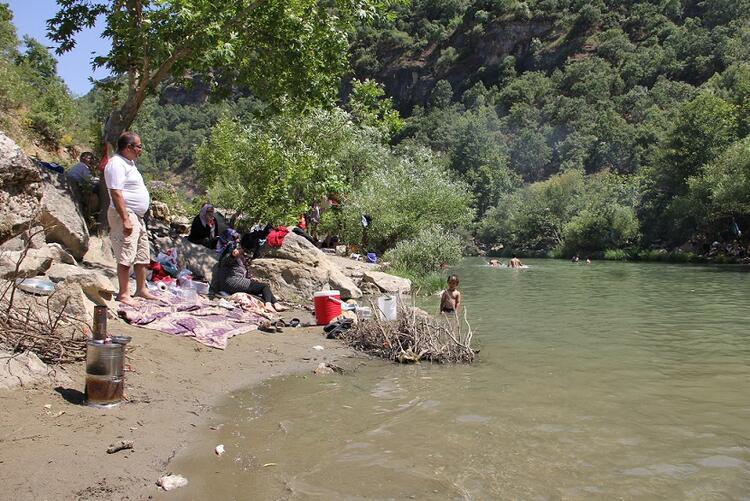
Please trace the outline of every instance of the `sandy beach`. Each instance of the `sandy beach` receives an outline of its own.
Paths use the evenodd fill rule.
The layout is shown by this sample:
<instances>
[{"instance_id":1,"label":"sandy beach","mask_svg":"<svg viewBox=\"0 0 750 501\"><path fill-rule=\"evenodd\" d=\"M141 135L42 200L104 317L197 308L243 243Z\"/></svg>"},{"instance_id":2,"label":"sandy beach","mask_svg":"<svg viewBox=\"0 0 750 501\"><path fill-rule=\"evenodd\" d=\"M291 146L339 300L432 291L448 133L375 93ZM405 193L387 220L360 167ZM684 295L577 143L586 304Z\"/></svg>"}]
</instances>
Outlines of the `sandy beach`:
<instances>
[{"instance_id":1,"label":"sandy beach","mask_svg":"<svg viewBox=\"0 0 750 501\"><path fill-rule=\"evenodd\" d=\"M334 362L346 368L355 365L356 353L337 342L326 340L320 327L286 328L283 333L268 334L256 331L233 337L225 351L208 348L193 340L113 322L109 331L132 336L127 362L132 370L126 373L126 394L130 401L112 409L91 408L82 404L85 373L84 362L64 367L62 371L71 381L56 386L0 392L3 404L0 410L0 468L1 499L145 499L157 492L156 479L170 471L170 462L197 434L210 433L208 422L213 405L232 391L281 375L311 373L322 362ZM106 449L120 440L132 440L135 448L111 454ZM316 345L324 346L323 352L312 348Z\"/></svg>"}]
</instances>

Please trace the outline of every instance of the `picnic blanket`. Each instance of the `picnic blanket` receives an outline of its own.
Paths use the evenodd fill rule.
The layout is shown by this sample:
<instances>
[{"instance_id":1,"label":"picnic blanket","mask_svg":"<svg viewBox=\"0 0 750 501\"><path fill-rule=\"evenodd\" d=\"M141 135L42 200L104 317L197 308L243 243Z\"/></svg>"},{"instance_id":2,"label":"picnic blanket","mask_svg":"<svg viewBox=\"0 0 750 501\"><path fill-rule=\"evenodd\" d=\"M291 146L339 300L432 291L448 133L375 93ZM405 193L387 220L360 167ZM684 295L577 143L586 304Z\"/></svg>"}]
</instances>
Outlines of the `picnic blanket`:
<instances>
[{"instance_id":1,"label":"picnic blanket","mask_svg":"<svg viewBox=\"0 0 750 501\"><path fill-rule=\"evenodd\" d=\"M211 301L200 296L195 299L184 298L168 290L166 291L150 292L159 297L159 301L140 301L136 308L120 303L118 314L130 324L145 327L176 336L190 337L207 346L225 350L229 338L256 329L261 321L267 318L258 299L244 294L236 294L226 299L237 306L232 310L218 306L218 302Z\"/></svg>"}]
</instances>

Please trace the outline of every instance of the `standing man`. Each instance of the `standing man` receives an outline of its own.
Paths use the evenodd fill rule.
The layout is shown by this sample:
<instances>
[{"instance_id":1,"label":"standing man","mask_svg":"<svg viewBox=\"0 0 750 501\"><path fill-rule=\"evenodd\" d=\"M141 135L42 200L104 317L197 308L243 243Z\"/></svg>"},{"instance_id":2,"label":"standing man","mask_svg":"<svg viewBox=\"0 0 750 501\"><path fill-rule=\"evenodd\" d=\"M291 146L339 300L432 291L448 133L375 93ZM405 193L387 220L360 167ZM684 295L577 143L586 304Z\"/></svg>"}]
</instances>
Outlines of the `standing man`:
<instances>
[{"instance_id":1,"label":"standing man","mask_svg":"<svg viewBox=\"0 0 750 501\"><path fill-rule=\"evenodd\" d=\"M117 153L109 159L104 171L104 175L110 198L110 203L107 214L113 250L117 265L119 292L116 298L120 302L133 306L138 305L129 293L129 277L130 267L134 266L136 278L136 288L134 296L150 299L156 299L146 288L146 273L150 258L149 241L143 217L150 204L150 197L142 177L135 164L135 159L141 154L142 144L139 136L131 132L125 132L118 138Z\"/></svg>"}]
</instances>

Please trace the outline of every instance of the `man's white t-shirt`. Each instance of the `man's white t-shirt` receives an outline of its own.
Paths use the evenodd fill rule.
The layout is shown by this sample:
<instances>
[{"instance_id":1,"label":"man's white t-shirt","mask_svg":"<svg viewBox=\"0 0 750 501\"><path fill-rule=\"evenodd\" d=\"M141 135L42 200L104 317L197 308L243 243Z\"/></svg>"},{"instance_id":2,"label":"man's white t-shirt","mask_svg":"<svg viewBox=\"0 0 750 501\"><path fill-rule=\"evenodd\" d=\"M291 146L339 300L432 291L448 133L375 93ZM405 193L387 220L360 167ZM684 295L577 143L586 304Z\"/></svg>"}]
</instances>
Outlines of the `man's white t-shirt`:
<instances>
[{"instance_id":1,"label":"man's white t-shirt","mask_svg":"<svg viewBox=\"0 0 750 501\"><path fill-rule=\"evenodd\" d=\"M117 154L109 159L104 171L104 175L107 187L110 192L110 207L114 209L114 204L111 197L111 190L121 190L124 198L126 208L142 218L150 205L150 197L142 176L133 162Z\"/></svg>"}]
</instances>

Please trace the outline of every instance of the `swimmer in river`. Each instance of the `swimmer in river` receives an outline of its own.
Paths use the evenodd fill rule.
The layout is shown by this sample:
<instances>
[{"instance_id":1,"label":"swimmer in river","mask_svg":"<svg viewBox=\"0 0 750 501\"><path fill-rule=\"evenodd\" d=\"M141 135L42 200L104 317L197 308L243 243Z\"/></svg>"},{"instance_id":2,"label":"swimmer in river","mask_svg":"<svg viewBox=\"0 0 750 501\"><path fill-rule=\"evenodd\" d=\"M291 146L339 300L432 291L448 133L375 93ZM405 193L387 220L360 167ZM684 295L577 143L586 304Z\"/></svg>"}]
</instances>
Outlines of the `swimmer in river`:
<instances>
[{"instance_id":1,"label":"swimmer in river","mask_svg":"<svg viewBox=\"0 0 750 501\"><path fill-rule=\"evenodd\" d=\"M509 268L513 268L515 269L522 268L523 266L522 262L520 260L517 256L517 255L513 254L512 258L509 260L508 265Z\"/></svg>"},{"instance_id":2,"label":"swimmer in river","mask_svg":"<svg viewBox=\"0 0 750 501\"><path fill-rule=\"evenodd\" d=\"M457 313L460 306L460 292L456 289L459 283L459 279L457 275L453 274L447 278L447 289L443 291L440 303L440 313Z\"/></svg>"},{"instance_id":3,"label":"swimmer in river","mask_svg":"<svg viewBox=\"0 0 750 501\"><path fill-rule=\"evenodd\" d=\"M491 259L488 264L489 264L490 267L494 267L496 268L502 266L502 264L499 260L495 259Z\"/></svg>"}]
</instances>

